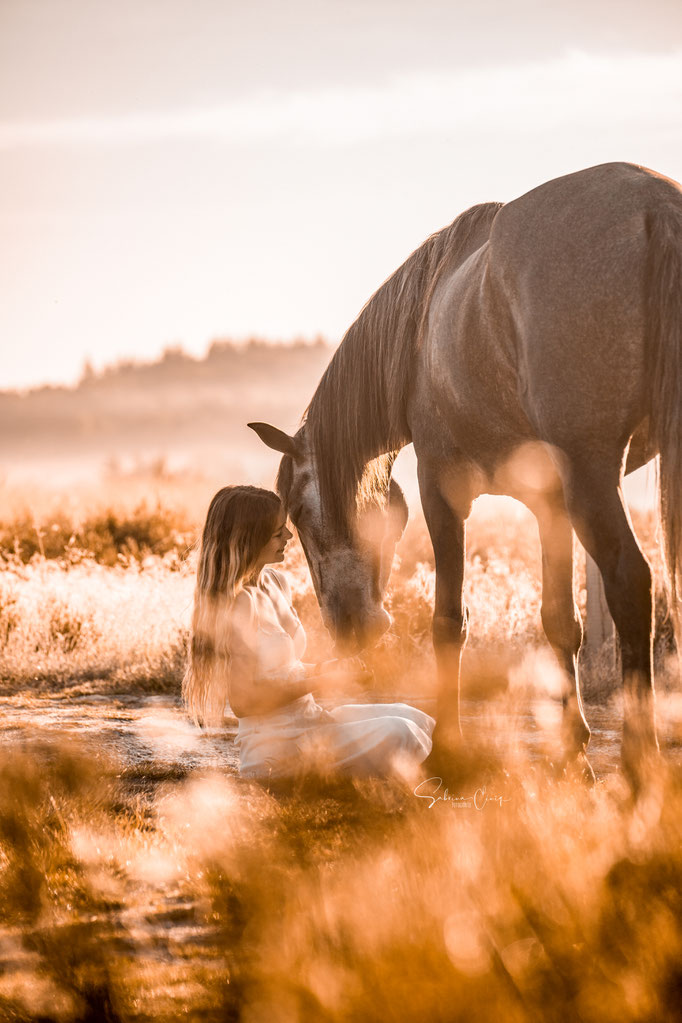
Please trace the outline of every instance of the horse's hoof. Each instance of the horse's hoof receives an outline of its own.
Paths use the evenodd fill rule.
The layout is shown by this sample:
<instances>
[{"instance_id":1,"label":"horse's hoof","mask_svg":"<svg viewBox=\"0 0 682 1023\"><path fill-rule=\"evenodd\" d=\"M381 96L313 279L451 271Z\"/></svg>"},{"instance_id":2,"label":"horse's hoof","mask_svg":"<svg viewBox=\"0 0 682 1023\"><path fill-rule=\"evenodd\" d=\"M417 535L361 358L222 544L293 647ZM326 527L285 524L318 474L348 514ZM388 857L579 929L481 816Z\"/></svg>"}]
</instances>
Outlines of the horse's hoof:
<instances>
[{"instance_id":1,"label":"horse's hoof","mask_svg":"<svg viewBox=\"0 0 682 1023\"><path fill-rule=\"evenodd\" d=\"M657 746L643 751L639 747L634 755L624 744L621 753L621 770L634 801L638 799L644 794L656 788L666 771L665 759Z\"/></svg>"},{"instance_id":2,"label":"horse's hoof","mask_svg":"<svg viewBox=\"0 0 682 1023\"><path fill-rule=\"evenodd\" d=\"M454 775L458 773L458 767L456 758L446 752L433 750L421 765L421 768L427 778L439 777L445 782L451 782Z\"/></svg>"},{"instance_id":3,"label":"horse's hoof","mask_svg":"<svg viewBox=\"0 0 682 1023\"><path fill-rule=\"evenodd\" d=\"M440 778L445 786L449 787L451 791L459 790L466 791L473 785L475 789L480 784L501 773L502 768L498 756L491 750L469 743L466 747L460 743L451 747L434 746L426 760L422 762L421 767L427 778Z\"/></svg>"},{"instance_id":4,"label":"horse's hoof","mask_svg":"<svg viewBox=\"0 0 682 1023\"><path fill-rule=\"evenodd\" d=\"M576 765L580 770L580 778L586 785L591 786L596 785L596 777L591 764L588 758L585 754L581 754L576 761Z\"/></svg>"},{"instance_id":5,"label":"horse's hoof","mask_svg":"<svg viewBox=\"0 0 682 1023\"><path fill-rule=\"evenodd\" d=\"M550 762L551 773L556 780L573 780L584 784L588 786L592 786L596 784L596 777L589 760L584 752L569 759L565 759L557 762Z\"/></svg>"}]
</instances>

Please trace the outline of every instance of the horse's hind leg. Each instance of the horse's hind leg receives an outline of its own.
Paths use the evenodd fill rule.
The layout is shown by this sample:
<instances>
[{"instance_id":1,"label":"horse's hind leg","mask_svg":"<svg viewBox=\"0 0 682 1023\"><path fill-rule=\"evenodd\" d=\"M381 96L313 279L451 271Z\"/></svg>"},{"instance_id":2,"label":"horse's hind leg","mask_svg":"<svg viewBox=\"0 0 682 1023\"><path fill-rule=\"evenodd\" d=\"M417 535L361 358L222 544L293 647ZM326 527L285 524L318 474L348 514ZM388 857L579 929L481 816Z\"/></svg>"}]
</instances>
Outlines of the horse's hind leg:
<instances>
[{"instance_id":1,"label":"horse's hind leg","mask_svg":"<svg viewBox=\"0 0 682 1023\"><path fill-rule=\"evenodd\" d=\"M583 545L599 567L604 582L605 596L620 639L622 659L624 694L623 742L621 755L623 767L636 787L641 780L647 762L656 760L658 745L656 736L652 658L652 579L649 565L635 538L624 503L618 470L600 465L572 463L565 480L565 493L571 521Z\"/></svg>"},{"instance_id":2,"label":"horse's hind leg","mask_svg":"<svg viewBox=\"0 0 682 1023\"><path fill-rule=\"evenodd\" d=\"M573 582L573 529L565 508L563 494L555 492L544 497L541 502L527 502L536 515L542 548L542 619L544 631L562 669L563 683L562 759L569 760L582 759L587 780L593 780L594 776L585 754L590 737L590 730L584 715L578 680L578 657L582 639L582 622L574 599Z\"/></svg>"}]
</instances>

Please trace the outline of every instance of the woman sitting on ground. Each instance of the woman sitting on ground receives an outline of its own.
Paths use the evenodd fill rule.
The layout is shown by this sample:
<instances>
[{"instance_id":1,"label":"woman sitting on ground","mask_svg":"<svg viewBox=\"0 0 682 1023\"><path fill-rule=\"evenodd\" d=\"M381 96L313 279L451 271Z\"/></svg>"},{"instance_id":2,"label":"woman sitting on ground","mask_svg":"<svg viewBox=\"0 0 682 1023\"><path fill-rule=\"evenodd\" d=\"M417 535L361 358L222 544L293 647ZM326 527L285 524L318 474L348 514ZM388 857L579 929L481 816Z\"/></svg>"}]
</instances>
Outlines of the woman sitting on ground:
<instances>
[{"instance_id":1,"label":"woman sitting on ground","mask_svg":"<svg viewBox=\"0 0 682 1023\"><path fill-rule=\"evenodd\" d=\"M212 499L204 526L197 575L189 662L183 683L183 697L192 719L200 725L221 725L227 703L239 721L237 740L241 774L254 777L282 777L312 770L362 775L387 775L397 767L420 764L430 754L434 718L406 704L350 704L325 710L314 699L338 683L339 674L361 676L363 667L357 658L330 660L315 665L302 662L307 637L292 605L290 586L285 575L271 566L283 560L286 543L292 537L281 502L274 492L251 486L232 486L221 489Z\"/></svg>"}]
</instances>

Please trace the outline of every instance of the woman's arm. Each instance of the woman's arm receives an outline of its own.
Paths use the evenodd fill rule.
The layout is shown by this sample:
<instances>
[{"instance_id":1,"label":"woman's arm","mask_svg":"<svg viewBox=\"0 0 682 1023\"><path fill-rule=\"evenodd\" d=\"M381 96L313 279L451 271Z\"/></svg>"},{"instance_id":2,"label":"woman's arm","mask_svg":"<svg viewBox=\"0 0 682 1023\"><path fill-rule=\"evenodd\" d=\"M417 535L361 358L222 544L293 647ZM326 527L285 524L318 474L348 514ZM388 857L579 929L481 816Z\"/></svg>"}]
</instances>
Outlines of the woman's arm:
<instances>
[{"instance_id":1,"label":"woman's arm","mask_svg":"<svg viewBox=\"0 0 682 1023\"><path fill-rule=\"evenodd\" d=\"M228 703L237 717L267 714L311 692L310 679L291 680L266 678L255 678L248 665L245 665L242 658L233 654L230 673Z\"/></svg>"},{"instance_id":2,"label":"woman's arm","mask_svg":"<svg viewBox=\"0 0 682 1023\"><path fill-rule=\"evenodd\" d=\"M254 658L245 651L233 651L229 684L229 703L236 717L267 714L309 693L323 695L328 691L342 690L348 683L359 685L371 681L372 677L357 658L338 659L304 665L305 675L300 679L256 678L254 674Z\"/></svg>"},{"instance_id":3,"label":"woman's arm","mask_svg":"<svg viewBox=\"0 0 682 1023\"><path fill-rule=\"evenodd\" d=\"M238 717L267 714L310 692L311 686L307 678L288 679L268 677L257 677L257 657L256 653L258 641L257 620L250 595L243 590L237 596L232 612L232 623L230 647L230 666L228 684L228 701L233 712Z\"/></svg>"},{"instance_id":4,"label":"woman's arm","mask_svg":"<svg viewBox=\"0 0 682 1023\"><path fill-rule=\"evenodd\" d=\"M373 675L358 656L339 658L313 664L304 665L312 694L322 696L330 693L338 695L350 686L351 692L354 687L366 688L373 679Z\"/></svg>"}]
</instances>

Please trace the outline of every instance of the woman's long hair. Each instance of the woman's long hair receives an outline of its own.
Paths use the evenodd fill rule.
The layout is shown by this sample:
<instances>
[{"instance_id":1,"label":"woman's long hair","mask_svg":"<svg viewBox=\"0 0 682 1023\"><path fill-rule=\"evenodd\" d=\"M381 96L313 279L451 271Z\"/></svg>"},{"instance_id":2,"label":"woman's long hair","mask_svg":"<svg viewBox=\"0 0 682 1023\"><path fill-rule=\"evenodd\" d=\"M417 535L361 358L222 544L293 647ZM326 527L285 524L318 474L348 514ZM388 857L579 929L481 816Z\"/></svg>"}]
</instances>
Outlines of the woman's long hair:
<instances>
[{"instance_id":1,"label":"woman's long hair","mask_svg":"<svg viewBox=\"0 0 682 1023\"><path fill-rule=\"evenodd\" d=\"M182 695L189 714L195 723L202 725L218 725L222 722L224 709L228 696L230 658L231 610L235 599L242 586L256 581L255 572L260 554L275 532L283 506L275 493L255 486L238 485L225 487L216 493L210 504L202 536L197 573L188 664L183 680Z\"/></svg>"}]
</instances>

